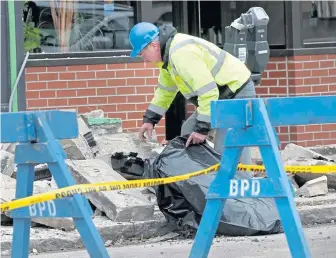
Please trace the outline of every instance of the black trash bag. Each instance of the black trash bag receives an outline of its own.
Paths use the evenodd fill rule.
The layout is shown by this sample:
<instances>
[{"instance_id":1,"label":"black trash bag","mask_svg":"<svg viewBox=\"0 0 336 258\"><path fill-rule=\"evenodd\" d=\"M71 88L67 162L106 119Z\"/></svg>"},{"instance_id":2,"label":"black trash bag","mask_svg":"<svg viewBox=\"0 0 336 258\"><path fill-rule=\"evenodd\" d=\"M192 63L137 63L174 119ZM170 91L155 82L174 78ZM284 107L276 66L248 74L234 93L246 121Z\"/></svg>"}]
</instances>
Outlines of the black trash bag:
<instances>
[{"instance_id":1,"label":"black trash bag","mask_svg":"<svg viewBox=\"0 0 336 258\"><path fill-rule=\"evenodd\" d=\"M243 198L239 199L227 199L223 211L217 231L217 233L232 236L245 236L271 234L281 232L281 225L274 199L256 198ZM158 206L168 220L172 220L179 224L182 223L197 228L200 222L206 203L205 197L211 183L215 177L215 173L192 178L188 180L154 187L157 197ZM221 155L218 153L206 143L190 146L185 149L186 137L177 137L171 140L162 153L157 156L144 176L154 178L162 178L185 174L207 168L220 162ZM250 178L249 174L245 172L237 171L235 178L237 179Z\"/></svg>"}]
</instances>

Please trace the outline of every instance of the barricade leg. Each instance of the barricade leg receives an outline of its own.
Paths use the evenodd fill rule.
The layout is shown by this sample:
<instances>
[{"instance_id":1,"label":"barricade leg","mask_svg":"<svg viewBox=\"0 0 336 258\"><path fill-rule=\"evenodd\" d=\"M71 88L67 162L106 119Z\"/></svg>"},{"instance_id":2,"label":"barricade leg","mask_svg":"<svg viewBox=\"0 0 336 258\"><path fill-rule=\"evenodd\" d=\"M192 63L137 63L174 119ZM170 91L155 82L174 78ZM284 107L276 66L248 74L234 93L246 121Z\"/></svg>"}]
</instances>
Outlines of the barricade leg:
<instances>
[{"instance_id":1,"label":"barricade leg","mask_svg":"<svg viewBox=\"0 0 336 258\"><path fill-rule=\"evenodd\" d=\"M200 225L197 231L192 249L189 255L189 258L207 258L213 239L215 236L225 203L226 200L220 197L221 188L224 188L223 183L228 181L234 177L240 156L243 148L226 148L222 157L221 162L221 167L217 174L208 191L207 200L206 204L201 221Z\"/></svg>"},{"instance_id":2,"label":"barricade leg","mask_svg":"<svg viewBox=\"0 0 336 258\"><path fill-rule=\"evenodd\" d=\"M78 210L83 216L74 218L73 217L76 227L80 234L83 242L87 249L91 257L104 258L109 257L103 241L101 237L92 220L90 215L85 207L85 202L87 202L82 195L77 194L73 196L72 203L74 210ZM65 154L61 146L58 141L54 138L50 129L48 125L45 121L41 121L43 132L48 139L48 148L50 153L55 153L55 162L49 164L50 170L58 186L62 188L68 186L75 185L75 182L64 160Z\"/></svg>"},{"instance_id":3,"label":"barricade leg","mask_svg":"<svg viewBox=\"0 0 336 258\"><path fill-rule=\"evenodd\" d=\"M29 253L29 242L30 236L31 218L13 218L13 245L17 248L12 248L12 258L21 258L28 257ZM33 185L35 172L34 171L34 165L30 164L20 164L17 166L16 189L16 200L24 197L31 196L33 192Z\"/></svg>"},{"instance_id":4,"label":"barricade leg","mask_svg":"<svg viewBox=\"0 0 336 258\"><path fill-rule=\"evenodd\" d=\"M270 178L275 178L280 177L281 186L286 196L284 197L275 198L275 200L279 214L290 251L293 257L304 258L311 257L307 242L304 233L300 218L292 195L291 186L288 180L280 154L276 145L276 136L275 134L266 110L265 104L261 101L260 106L260 110L262 114L262 118L265 125L265 128L269 137L270 145L266 146L260 146L259 148L267 173Z\"/></svg>"},{"instance_id":5,"label":"barricade leg","mask_svg":"<svg viewBox=\"0 0 336 258\"><path fill-rule=\"evenodd\" d=\"M83 242L87 250L91 257L95 257L100 258L109 257L105 247L102 239L91 218L90 214L88 213L84 202L88 201L84 197L76 193L73 197L72 205L74 210L78 210L82 213L82 217L77 218L73 218L75 225L81 236ZM61 159L54 163L49 165L50 170L55 179L56 183L60 188L68 186L75 185L75 182L71 175L63 172L68 170L68 169L63 159Z\"/></svg>"}]
</instances>

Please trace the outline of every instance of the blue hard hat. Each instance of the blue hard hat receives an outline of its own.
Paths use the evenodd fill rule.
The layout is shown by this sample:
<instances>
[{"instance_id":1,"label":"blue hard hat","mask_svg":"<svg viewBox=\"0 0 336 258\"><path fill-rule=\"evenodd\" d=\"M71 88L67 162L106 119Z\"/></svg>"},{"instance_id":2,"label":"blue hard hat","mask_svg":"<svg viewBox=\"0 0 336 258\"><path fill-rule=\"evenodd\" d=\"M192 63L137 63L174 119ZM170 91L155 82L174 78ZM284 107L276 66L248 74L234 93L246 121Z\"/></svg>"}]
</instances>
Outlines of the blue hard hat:
<instances>
[{"instance_id":1,"label":"blue hard hat","mask_svg":"<svg viewBox=\"0 0 336 258\"><path fill-rule=\"evenodd\" d=\"M129 34L129 40L131 45L133 49L130 55L130 57L134 58L159 34L159 28L153 24L146 22L143 22L136 24L131 30Z\"/></svg>"}]
</instances>

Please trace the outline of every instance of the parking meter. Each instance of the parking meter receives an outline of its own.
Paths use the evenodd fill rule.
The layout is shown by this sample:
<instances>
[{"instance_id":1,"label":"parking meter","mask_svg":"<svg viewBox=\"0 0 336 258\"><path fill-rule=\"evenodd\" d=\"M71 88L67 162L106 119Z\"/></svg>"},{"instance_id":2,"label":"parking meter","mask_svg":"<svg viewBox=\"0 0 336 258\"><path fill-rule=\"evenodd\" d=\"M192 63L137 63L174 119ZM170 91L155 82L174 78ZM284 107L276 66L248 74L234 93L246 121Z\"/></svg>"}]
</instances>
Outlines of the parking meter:
<instances>
[{"instance_id":1,"label":"parking meter","mask_svg":"<svg viewBox=\"0 0 336 258\"><path fill-rule=\"evenodd\" d=\"M267 26L270 19L262 7L252 7L245 13L244 13L229 26L225 27L225 39L224 50L228 52L243 61L251 72L253 81L258 85L260 82L262 73L265 69L270 57L270 51L267 39Z\"/></svg>"}]
</instances>

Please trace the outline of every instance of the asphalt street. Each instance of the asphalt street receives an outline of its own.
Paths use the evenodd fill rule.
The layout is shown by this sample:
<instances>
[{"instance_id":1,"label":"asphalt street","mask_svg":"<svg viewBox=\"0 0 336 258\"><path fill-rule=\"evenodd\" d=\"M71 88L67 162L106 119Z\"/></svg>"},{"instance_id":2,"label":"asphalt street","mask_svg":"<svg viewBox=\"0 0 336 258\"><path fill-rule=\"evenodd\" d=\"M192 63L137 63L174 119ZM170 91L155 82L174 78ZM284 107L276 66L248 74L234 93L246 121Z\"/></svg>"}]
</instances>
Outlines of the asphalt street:
<instances>
[{"instance_id":1,"label":"asphalt street","mask_svg":"<svg viewBox=\"0 0 336 258\"><path fill-rule=\"evenodd\" d=\"M282 258L291 257L284 233L275 235L252 237L221 237L215 239L208 257L226 257L245 258L249 257L268 258ZM108 248L109 256L115 258L146 258L150 257L163 258L187 258L193 242L189 240L182 241L167 241L158 243ZM329 226L309 228L304 229L311 253L313 258L332 258L336 257L336 224ZM31 257L42 258L86 258L90 257L85 249L79 251L56 253L38 254L31 255Z\"/></svg>"}]
</instances>

